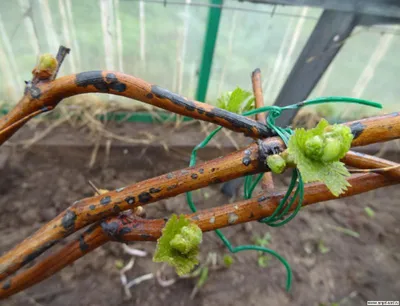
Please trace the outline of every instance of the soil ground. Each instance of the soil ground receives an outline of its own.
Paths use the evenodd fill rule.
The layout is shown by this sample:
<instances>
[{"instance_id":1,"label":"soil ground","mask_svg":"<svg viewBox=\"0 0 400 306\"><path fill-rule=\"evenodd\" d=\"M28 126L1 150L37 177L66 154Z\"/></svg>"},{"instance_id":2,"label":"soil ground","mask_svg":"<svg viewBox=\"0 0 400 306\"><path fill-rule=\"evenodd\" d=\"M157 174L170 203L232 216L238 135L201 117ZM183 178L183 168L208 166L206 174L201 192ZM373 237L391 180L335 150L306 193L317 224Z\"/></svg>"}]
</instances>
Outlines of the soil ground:
<instances>
[{"instance_id":1,"label":"soil ground","mask_svg":"<svg viewBox=\"0 0 400 306\"><path fill-rule=\"evenodd\" d=\"M277 251L289 261L294 273L293 286L290 293L285 292L286 271L276 259L269 260L267 267L259 267L257 252L245 252L233 255L235 263L229 268L224 268L209 272L209 278L192 300L191 295L197 279L181 279L169 287L161 287L154 278L131 288L132 298L127 300L121 283L116 261L121 260L126 264L131 258L118 243L108 243L58 273L49 279L0 303L4 305L171 305L265 305L366 305L367 300L400 300L400 188L393 186L350 198L317 204L303 209L295 219L283 227L273 228L257 223L235 226L222 230L234 245L250 243L255 236L263 236L268 232L272 238L268 246ZM92 168L87 167L92 149L81 149L78 138L70 140L77 145L52 146L44 140L27 149L4 147L0 150L12 150L0 171L0 252L5 252L50 220L76 200L93 194L87 182L91 180L101 188L113 189L187 166L189 157L151 148L144 154L137 149L125 148L123 144L111 147L111 155L104 154L104 148L100 147L96 162ZM136 258L134 266L127 274L128 280L161 269L161 264L153 263L151 259L156 244L147 242L131 244L135 248L148 251L149 255L144 258ZM146 209L149 217L163 217L175 212L189 212L183 195L148 205ZM223 204L229 201L219 190L220 186L213 186L194 193L198 208L205 208ZM215 252L220 260L227 251L213 233L205 233L201 256L203 263L210 252ZM288 177L281 176L275 179L278 188L284 190ZM339 231L337 227L350 229L360 235L356 237ZM392 153L388 158L399 162L400 153ZM374 218L366 214L365 207L370 207L375 213ZM167 268L165 272L170 278L175 275ZM182 136L180 141L185 142L191 136ZM58 130L59 139L65 136Z\"/></svg>"}]
</instances>

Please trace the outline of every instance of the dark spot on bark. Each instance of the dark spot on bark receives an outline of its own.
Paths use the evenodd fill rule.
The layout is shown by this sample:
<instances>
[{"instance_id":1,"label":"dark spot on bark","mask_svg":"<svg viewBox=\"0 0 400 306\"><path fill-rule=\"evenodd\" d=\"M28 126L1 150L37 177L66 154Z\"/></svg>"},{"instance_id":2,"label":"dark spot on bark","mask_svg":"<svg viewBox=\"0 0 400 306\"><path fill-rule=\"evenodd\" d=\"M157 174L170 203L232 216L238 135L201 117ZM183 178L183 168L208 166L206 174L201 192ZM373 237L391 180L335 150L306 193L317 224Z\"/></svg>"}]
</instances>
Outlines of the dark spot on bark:
<instances>
[{"instance_id":1,"label":"dark spot on bark","mask_svg":"<svg viewBox=\"0 0 400 306\"><path fill-rule=\"evenodd\" d=\"M8 290L11 286L11 280L6 280L2 287L3 290Z\"/></svg>"},{"instance_id":2,"label":"dark spot on bark","mask_svg":"<svg viewBox=\"0 0 400 306\"><path fill-rule=\"evenodd\" d=\"M39 99L41 96L41 92L40 88L36 87L37 86L32 85L29 89L30 94L33 99Z\"/></svg>"},{"instance_id":3,"label":"dark spot on bark","mask_svg":"<svg viewBox=\"0 0 400 306\"><path fill-rule=\"evenodd\" d=\"M125 201L130 205L134 204L135 202L135 198L131 196L129 196L125 198Z\"/></svg>"},{"instance_id":4,"label":"dark spot on bark","mask_svg":"<svg viewBox=\"0 0 400 306\"><path fill-rule=\"evenodd\" d=\"M25 257L21 264L22 266L32 261L54 245L59 241L57 240L52 240L54 241L50 241L44 245L38 248L29 254Z\"/></svg>"},{"instance_id":5,"label":"dark spot on bark","mask_svg":"<svg viewBox=\"0 0 400 306\"><path fill-rule=\"evenodd\" d=\"M105 221L101 223L101 226L104 232L111 237L115 238L117 235L119 226L118 222L114 221L115 222L107 222Z\"/></svg>"},{"instance_id":6,"label":"dark spot on bark","mask_svg":"<svg viewBox=\"0 0 400 306\"><path fill-rule=\"evenodd\" d=\"M354 137L353 139L357 139L362 133L364 131L365 127L361 122L356 122L352 124L351 123L350 128L352 133Z\"/></svg>"},{"instance_id":7,"label":"dark spot on bark","mask_svg":"<svg viewBox=\"0 0 400 306\"><path fill-rule=\"evenodd\" d=\"M249 166L251 163L251 158L247 156L246 156L242 159L242 162L245 166Z\"/></svg>"},{"instance_id":8,"label":"dark spot on bark","mask_svg":"<svg viewBox=\"0 0 400 306\"><path fill-rule=\"evenodd\" d=\"M79 246L81 251L84 252L88 250L89 249L89 245L85 242L83 235L81 235L79 239Z\"/></svg>"},{"instance_id":9,"label":"dark spot on bark","mask_svg":"<svg viewBox=\"0 0 400 306\"><path fill-rule=\"evenodd\" d=\"M74 228L75 221L77 217L75 213L76 212L70 211L72 210L67 210L67 211L63 217L61 222L65 230L68 232L72 231Z\"/></svg>"},{"instance_id":10,"label":"dark spot on bark","mask_svg":"<svg viewBox=\"0 0 400 306\"><path fill-rule=\"evenodd\" d=\"M169 191L177 187L178 185L177 184L173 184L173 185L167 187L167 191Z\"/></svg>"},{"instance_id":11,"label":"dark spot on bark","mask_svg":"<svg viewBox=\"0 0 400 306\"><path fill-rule=\"evenodd\" d=\"M86 234L90 234L92 232L97 228L97 224L94 224L88 228L85 232Z\"/></svg>"},{"instance_id":12,"label":"dark spot on bark","mask_svg":"<svg viewBox=\"0 0 400 306\"><path fill-rule=\"evenodd\" d=\"M146 234L141 234L140 236L145 239L151 238L153 236Z\"/></svg>"},{"instance_id":13,"label":"dark spot on bark","mask_svg":"<svg viewBox=\"0 0 400 306\"><path fill-rule=\"evenodd\" d=\"M111 201L111 197L109 196L107 196L105 197L100 200L100 204L102 205L106 205L110 203Z\"/></svg>"},{"instance_id":14,"label":"dark spot on bark","mask_svg":"<svg viewBox=\"0 0 400 306\"><path fill-rule=\"evenodd\" d=\"M118 205L114 205L113 210L115 213L119 213L121 210L119 206Z\"/></svg>"},{"instance_id":15,"label":"dark spot on bark","mask_svg":"<svg viewBox=\"0 0 400 306\"><path fill-rule=\"evenodd\" d=\"M197 107L197 112L200 114L204 114L205 113L205 109L200 107L198 109Z\"/></svg>"},{"instance_id":16,"label":"dark spot on bark","mask_svg":"<svg viewBox=\"0 0 400 306\"><path fill-rule=\"evenodd\" d=\"M144 203L148 203L152 198L153 197L149 194L151 193L145 192L141 192L143 193L139 194L139 202Z\"/></svg>"},{"instance_id":17,"label":"dark spot on bark","mask_svg":"<svg viewBox=\"0 0 400 306\"><path fill-rule=\"evenodd\" d=\"M217 168L213 168L212 167L211 172L214 172L216 169Z\"/></svg>"},{"instance_id":18,"label":"dark spot on bark","mask_svg":"<svg viewBox=\"0 0 400 306\"><path fill-rule=\"evenodd\" d=\"M97 207L94 205L90 205L89 208L91 210L93 210Z\"/></svg>"},{"instance_id":19,"label":"dark spot on bark","mask_svg":"<svg viewBox=\"0 0 400 306\"><path fill-rule=\"evenodd\" d=\"M198 177L199 176L195 173L194 172L191 176L192 179L197 179Z\"/></svg>"},{"instance_id":20,"label":"dark spot on bark","mask_svg":"<svg viewBox=\"0 0 400 306\"><path fill-rule=\"evenodd\" d=\"M108 73L104 79L102 75L102 71L88 71L90 72L85 72L77 74L75 82L78 87L86 87L90 85L94 86L97 89L101 92L109 92L112 90L119 92L124 92L126 89L126 84L120 82L116 76L116 75L112 73Z\"/></svg>"},{"instance_id":21,"label":"dark spot on bark","mask_svg":"<svg viewBox=\"0 0 400 306\"><path fill-rule=\"evenodd\" d=\"M149 93L145 96L149 99L153 99L154 95L151 93Z\"/></svg>"},{"instance_id":22,"label":"dark spot on bark","mask_svg":"<svg viewBox=\"0 0 400 306\"><path fill-rule=\"evenodd\" d=\"M119 232L119 236L122 236L132 231L132 229L128 227L123 227Z\"/></svg>"},{"instance_id":23,"label":"dark spot on bark","mask_svg":"<svg viewBox=\"0 0 400 306\"><path fill-rule=\"evenodd\" d=\"M266 163L266 158L267 160L268 156L281 153L284 149L279 142L269 142L265 143L265 142L261 140L257 140L258 148L258 167L263 170L270 170Z\"/></svg>"},{"instance_id":24,"label":"dark spot on bark","mask_svg":"<svg viewBox=\"0 0 400 306\"><path fill-rule=\"evenodd\" d=\"M261 196L261 197L256 200L259 202L259 203L264 201L268 198L265 196Z\"/></svg>"},{"instance_id":25,"label":"dark spot on bark","mask_svg":"<svg viewBox=\"0 0 400 306\"><path fill-rule=\"evenodd\" d=\"M167 217L165 217L163 218L165 222L168 222L169 218Z\"/></svg>"},{"instance_id":26,"label":"dark spot on bark","mask_svg":"<svg viewBox=\"0 0 400 306\"><path fill-rule=\"evenodd\" d=\"M249 218L252 219L254 218L254 214L255 213L251 212Z\"/></svg>"},{"instance_id":27,"label":"dark spot on bark","mask_svg":"<svg viewBox=\"0 0 400 306\"><path fill-rule=\"evenodd\" d=\"M274 133L264 125L260 123L243 116L233 113L227 111L222 109L217 108L213 108L210 112L217 117L222 118L230 123L234 127L244 132L245 134L252 135L256 134L266 138L273 136Z\"/></svg>"},{"instance_id":28,"label":"dark spot on bark","mask_svg":"<svg viewBox=\"0 0 400 306\"><path fill-rule=\"evenodd\" d=\"M199 173L202 174L204 173L204 169L202 167L200 170L199 168Z\"/></svg>"},{"instance_id":29,"label":"dark spot on bark","mask_svg":"<svg viewBox=\"0 0 400 306\"><path fill-rule=\"evenodd\" d=\"M206 112L206 116L210 118L215 118L216 116L216 115L210 112Z\"/></svg>"},{"instance_id":30,"label":"dark spot on bark","mask_svg":"<svg viewBox=\"0 0 400 306\"><path fill-rule=\"evenodd\" d=\"M219 178L212 178L211 180L211 184L217 184L222 182L223 181Z\"/></svg>"},{"instance_id":31,"label":"dark spot on bark","mask_svg":"<svg viewBox=\"0 0 400 306\"><path fill-rule=\"evenodd\" d=\"M257 73L261 73L261 72L260 68L256 68L252 73L252 77L254 77Z\"/></svg>"},{"instance_id":32,"label":"dark spot on bark","mask_svg":"<svg viewBox=\"0 0 400 306\"><path fill-rule=\"evenodd\" d=\"M189 111L194 111L196 108L195 103L189 100L187 100L181 96L160 87L156 85L153 85L151 89L152 93L156 95L158 98L163 99L167 99L169 100L176 105L179 106L183 107Z\"/></svg>"},{"instance_id":33,"label":"dark spot on bark","mask_svg":"<svg viewBox=\"0 0 400 306\"><path fill-rule=\"evenodd\" d=\"M149 190L151 194L157 193L161 191L161 188L152 188Z\"/></svg>"}]
</instances>

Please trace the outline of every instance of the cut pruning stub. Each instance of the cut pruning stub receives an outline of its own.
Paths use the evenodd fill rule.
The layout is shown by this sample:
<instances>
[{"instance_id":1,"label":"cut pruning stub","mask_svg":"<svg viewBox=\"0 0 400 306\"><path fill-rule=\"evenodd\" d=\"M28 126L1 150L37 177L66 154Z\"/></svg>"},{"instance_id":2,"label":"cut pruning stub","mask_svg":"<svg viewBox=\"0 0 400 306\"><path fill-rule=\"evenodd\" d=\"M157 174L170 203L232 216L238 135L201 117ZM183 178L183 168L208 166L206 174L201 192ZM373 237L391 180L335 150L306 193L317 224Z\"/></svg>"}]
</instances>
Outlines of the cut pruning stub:
<instances>
[{"instance_id":1,"label":"cut pruning stub","mask_svg":"<svg viewBox=\"0 0 400 306\"><path fill-rule=\"evenodd\" d=\"M178 275L182 276L190 272L199 262L197 257L199 253L199 246L202 241L202 231L196 224L192 223L182 215L178 218L177 215L173 214L162 231L162 235L158 240L156 250L152 260L155 262L166 262L175 268Z\"/></svg>"}]
</instances>

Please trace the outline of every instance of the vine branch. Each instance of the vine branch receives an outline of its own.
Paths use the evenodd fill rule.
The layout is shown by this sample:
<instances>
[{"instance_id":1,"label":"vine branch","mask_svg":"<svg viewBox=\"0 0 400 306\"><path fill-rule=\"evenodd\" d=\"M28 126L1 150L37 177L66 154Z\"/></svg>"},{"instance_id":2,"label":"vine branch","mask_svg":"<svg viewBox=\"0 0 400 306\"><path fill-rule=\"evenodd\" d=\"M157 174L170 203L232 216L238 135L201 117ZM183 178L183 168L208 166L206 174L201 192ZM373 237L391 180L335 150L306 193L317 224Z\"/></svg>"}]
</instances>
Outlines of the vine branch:
<instances>
[{"instance_id":1,"label":"vine branch","mask_svg":"<svg viewBox=\"0 0 400 306\"><path fill-rule=\"evenodd\" d=\"M282 152L285 148L284 144L265 124L207 104L187 99L160 87L126 74L110 71L89 71L54 79L69 49L61 46L57 56L58 64L51 78L32 81L27 84L24 95L17 105L6 115L0 118L0 146L32 117L46 110L54 109L64 98L86 93L105 93L128 97L178 114L213 123L254 138L263 139L225 157L209 161L200 165L165 174L139 183L75 202L70 207L0 258L0 281L9 276L64 238L86 226L92 225L83 235L43 261L5 281L0 286L0 298L5 298L46 278L92 250L110 240L124 241L157 240L166 221L162 219L150 220L120 212L213 184L252 174L270 171L264 163L268 155ZM249 200L201 211L187 216L204 231L209 231L240 223L258 220L271 215L284 195L279 193L271 195L265 194ZM400 112L344 123L349 126L354 136L352 147L400 138ZM357 174L350 177L349 181L352 186L342 197L349 196L386 186L399 183L400 169L396 167L382 174L372 173ZM364 169L396 166L398 164L350 151L343 160L347 165ZM303 206L335 198L322 183L306 185ZM252 79L257 108L262 106L261 73L256 70Z\"/></svg>"},{"instance_id":2,"label":"vine branch","mask_svg":"<svg viewBox=\"0 0 400 306\"><path fill-rule=\"evenodd\" d=\"M253 71L252 76L252 83L253 91L255 99L255 108L260 108L264 106L264 101L262 89L261 72L261 70L257 68L257 69ZM261 186L263 190L271 192L274 190L274 184L272 174L271 172L266 172L263 176L261 182ZM260 114L256 114L256 120L261 123L264 124L266 123L266 114L264 113L258 113Z\"/></svg>"}]
</instances>

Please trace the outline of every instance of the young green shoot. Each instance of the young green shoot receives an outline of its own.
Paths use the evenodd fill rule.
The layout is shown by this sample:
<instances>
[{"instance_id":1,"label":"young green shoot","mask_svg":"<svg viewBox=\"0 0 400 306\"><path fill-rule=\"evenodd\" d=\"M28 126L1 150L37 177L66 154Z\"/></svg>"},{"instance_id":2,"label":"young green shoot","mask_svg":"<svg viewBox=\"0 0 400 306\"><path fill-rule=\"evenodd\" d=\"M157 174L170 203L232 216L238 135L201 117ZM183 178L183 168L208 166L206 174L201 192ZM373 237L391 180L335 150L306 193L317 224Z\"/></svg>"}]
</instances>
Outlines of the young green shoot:
<instances>
[{"instance_id":1,"label":"young green shoot","mask_svg":"<svg viewBox=\"0 0 400 306\"><path fill-rule=\"evenodd\" d=\"M252 110L254 107L254 97L252 93L237 87L233 92L229 92L222 95L217 101L217 107L239 114Z\"/></svg>"},{"instance_id":2,"label":"young green shoot","mask_svg":"<svg viewBox=\"0 0 400 306\"><path fill-rule=\"evenodd\" d=\"M315 128L307 130L303 128L295 129L294 134L290 137L287 150L278 155L269 156L266 161L272 172L277 173L281 173L289 166L294 166L298 168L305 183L321 181L326 185L333 195L337 196L345 191L349 185L346 179L350 174L344 164L340 161L350 149L353 136L349 127L342 125L331 125L323 118Z\"/></svg>"},{"instance_id":3,"label":"young green shoot","mask_svg":"<svg viewBox=\"0 0 400 306\"><path fill-rule=\"evenodd\" d=\"M153 259L154 262L165 262L176 268L176 273L180 276L184 275L190 272L199 262L197 257L199 253L199 246L202 241L202 231L196 224L192 223L182 215L178 219L177 215L173 214L165 226L162 232L162 236L158 239L155 253Z\"/></svg>"}]
</instances>

